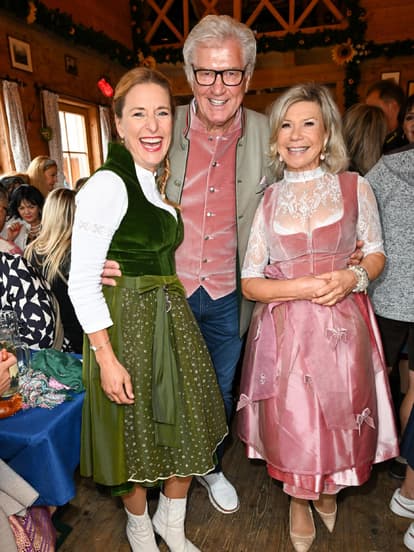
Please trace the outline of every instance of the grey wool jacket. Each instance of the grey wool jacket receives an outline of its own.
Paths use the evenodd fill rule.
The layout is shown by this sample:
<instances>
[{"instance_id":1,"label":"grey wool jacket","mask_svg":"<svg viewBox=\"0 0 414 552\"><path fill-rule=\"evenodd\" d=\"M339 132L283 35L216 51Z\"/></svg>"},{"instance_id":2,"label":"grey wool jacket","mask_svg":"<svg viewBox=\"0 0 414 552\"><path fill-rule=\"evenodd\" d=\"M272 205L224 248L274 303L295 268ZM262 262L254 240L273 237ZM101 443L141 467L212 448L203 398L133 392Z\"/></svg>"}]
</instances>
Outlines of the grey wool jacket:
<instances>
[{"instance_id":1,"label":"grey wool jacket","mask_svg":"<svg viewBox=\"0 0 414 552\"><path fill-rule=\"evenodd\" d=\"M414 145L382 156L378 163L365 175L374 190L378 205L381 221L385 251L387 258L385 268L380 277L370 284L370 293L376 314L386 318L401 321L414 322Z\"/></svg>"}]
</instances>

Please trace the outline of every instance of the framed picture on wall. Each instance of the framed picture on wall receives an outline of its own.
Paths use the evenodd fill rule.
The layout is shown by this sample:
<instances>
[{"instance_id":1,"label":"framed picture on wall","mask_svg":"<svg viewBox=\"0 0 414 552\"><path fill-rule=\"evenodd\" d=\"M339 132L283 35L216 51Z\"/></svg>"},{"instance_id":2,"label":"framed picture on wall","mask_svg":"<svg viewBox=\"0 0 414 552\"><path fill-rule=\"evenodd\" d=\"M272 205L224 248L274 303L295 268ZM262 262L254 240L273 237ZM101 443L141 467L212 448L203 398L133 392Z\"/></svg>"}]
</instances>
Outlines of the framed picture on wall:
<instances>
[{"instance_id":1,"label":"framed picture on wall","mask_svg":"<svg viewBox=\"0 0 414 552\"><path fill-rule=\"evenodd\" d=\"M407 86L407 97L412 95L413 93L414 95L414 81L408 81Z\"/></svg>"},{"instance_id":2,"label":"framed picture on wall","mask_svg":"<svg viewBox=\"0 0 414 552\"><path fill-rule=\"evenodd\" d=\"M9 49L11 62L11 66L15 68L29 72L33 72L32 64L31 51L30 44L26 42L22 41L10 36L8 36Z\"/></svg>"},{"instance_id":3,"label":"framed picture on wall","mask_svg":"<svg viewBox=\"0 0 414 552\"><path fill-rule=\"evenodd\" d=\"M67 73L74 75L78 75L78 72L77 59L69 55L65 55L65 69Z\"/></svg>"},{"instance_id":4,"label":"framed picture on wall","mask_svg":"<svg viewBox=\"0 0 414 552\"><path fill-rule=\"evenodd\" d=\"M393 80L397 83L395 84L399 84L400 78L400 72L398 71L395 71L391 72L385 72L381 73L381 79L384 80Z\"/></svg>"}]
</instances>

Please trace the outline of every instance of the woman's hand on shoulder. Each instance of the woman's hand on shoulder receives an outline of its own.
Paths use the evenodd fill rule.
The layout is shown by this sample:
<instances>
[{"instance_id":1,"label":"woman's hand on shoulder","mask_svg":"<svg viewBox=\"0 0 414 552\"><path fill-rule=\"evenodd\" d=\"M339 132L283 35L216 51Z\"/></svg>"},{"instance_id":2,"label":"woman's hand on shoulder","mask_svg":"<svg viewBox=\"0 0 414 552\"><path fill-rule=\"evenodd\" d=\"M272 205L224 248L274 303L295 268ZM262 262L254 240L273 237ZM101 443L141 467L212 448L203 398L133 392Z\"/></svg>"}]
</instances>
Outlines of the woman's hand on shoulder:
<instances>
[{"instance_id":1,"label":"woman's hand on shoulder","mask_svg":"<svg viewBox=\"0 0 414 552\"><path fill-rule=\"evenodd\" d=\"M100 369L101 385L103 390L109 399L110 400L118 404L134 404L134 396L132 384L130 376L128 372L118 360L110 347L107 351L102 350L96 352L96 359L99 365Z\"/></svg>"},{"instance_id":2,"label":"woman's hand on shoulder","mask_svg":"<svg viewBox=\"0 0 414 552\"><path fill-rule=\"evenodd\" d=\"M350 270L345 269L319 275L315 277L327 283L319 289L312 300L313 303L326 306L333 306L342 300L351 293L357 283L357 279L354 273Z\"/></svg>"}]
</instances>

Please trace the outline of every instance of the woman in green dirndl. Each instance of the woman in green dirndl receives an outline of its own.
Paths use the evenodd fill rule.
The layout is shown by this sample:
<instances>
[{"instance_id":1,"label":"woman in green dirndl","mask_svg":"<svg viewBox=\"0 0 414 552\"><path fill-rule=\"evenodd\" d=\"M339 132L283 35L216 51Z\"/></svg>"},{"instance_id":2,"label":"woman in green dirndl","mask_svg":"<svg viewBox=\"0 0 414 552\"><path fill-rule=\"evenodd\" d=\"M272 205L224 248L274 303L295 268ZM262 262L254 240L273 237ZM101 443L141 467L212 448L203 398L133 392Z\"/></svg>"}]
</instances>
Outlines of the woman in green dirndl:
<instances>
[{"instance_id":1,"label":"woman in green dirndl","mask_svg":"<svg viewBox=\"0 0 414 552\"><path fill-rule=\"evenodd\" d=\"M107 161L87 182L77 195L77 204L72 241L72 261L69 282L69 292L78 318L88 338L84 346L84 381L86 388L82 426L81 475L94 477L95 482L113 487L113 493L121 495L127 515L126 533L133 552L153 552L158 550L153 529L163 538L172 552L191 552L199 550L185 537L184 526L187 493L193 476L206 474L214 468L214 451L227 433L224 410L213 367L197 325L187 304L183 288L175 273L174 251L183 239L183 227L178 208L165 199L164 190L169 171L166 156L171 140L173 121L173 101L169 82L160 72L146 68L135 68L124 75L116 87L113 102L116 127L122 143L110 144ZM123 273L114 286L102 289L101 274L105 258L117 261ZM157 509L151 523L147 509L146 488L160 484L162 488Z\"/></svg>"}]
</instances>

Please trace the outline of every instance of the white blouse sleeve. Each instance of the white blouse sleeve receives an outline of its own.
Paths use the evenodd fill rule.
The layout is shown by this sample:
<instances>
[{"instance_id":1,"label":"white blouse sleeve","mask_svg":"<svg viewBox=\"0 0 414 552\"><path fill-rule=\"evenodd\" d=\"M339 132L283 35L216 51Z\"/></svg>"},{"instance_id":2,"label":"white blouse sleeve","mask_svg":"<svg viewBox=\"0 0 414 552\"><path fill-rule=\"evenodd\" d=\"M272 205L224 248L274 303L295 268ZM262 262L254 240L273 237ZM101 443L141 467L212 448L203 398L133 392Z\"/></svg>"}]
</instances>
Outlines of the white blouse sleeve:
<instances>
[{"instance_id":1,"label":"white blouse sleeve","mask_svg":"<svg viewBox=\"0 0 414 552\"><path fill-rule=\"evenodd\" d=\"M244 260L241 277L244 278L264 278L264 268L268 265L269 257L269 250L267 242L263 209L263 199L262 199L257 209L250 232L246 254Z\"/></svg>"},{"instance_id":2,"label":"white blouse sleeve","mask_svg":"<svg viewBox=\"0 0 414 552\"><path fill-rule=\"evenodd\" d=\"M77 194L76 199L76 210L72 236L71 259L71 267L69 277L69 294L79 321L85 333L91 333L111 326L112 322L106 302L102 292L101 277L103 267L111 241L126 212L128 204L128 198L125 186L121 178L111 171L103 170L93 175Z\"/></svg>"},{"instance_id":3,"label":"white blouse sleeve","mask_svg":"<svg viewBox=\"0 0 414 552\"><path fill-rule=\"evenodd\" d=\"M362 250L365 256L371 253L381 252L385 255L382 236L381 225L376 199L373 191L367 180L362 177L358 177L358 202L359 210L357 226L357 235L359 239L365 241Z\"/></svg>"}]
</instances>

